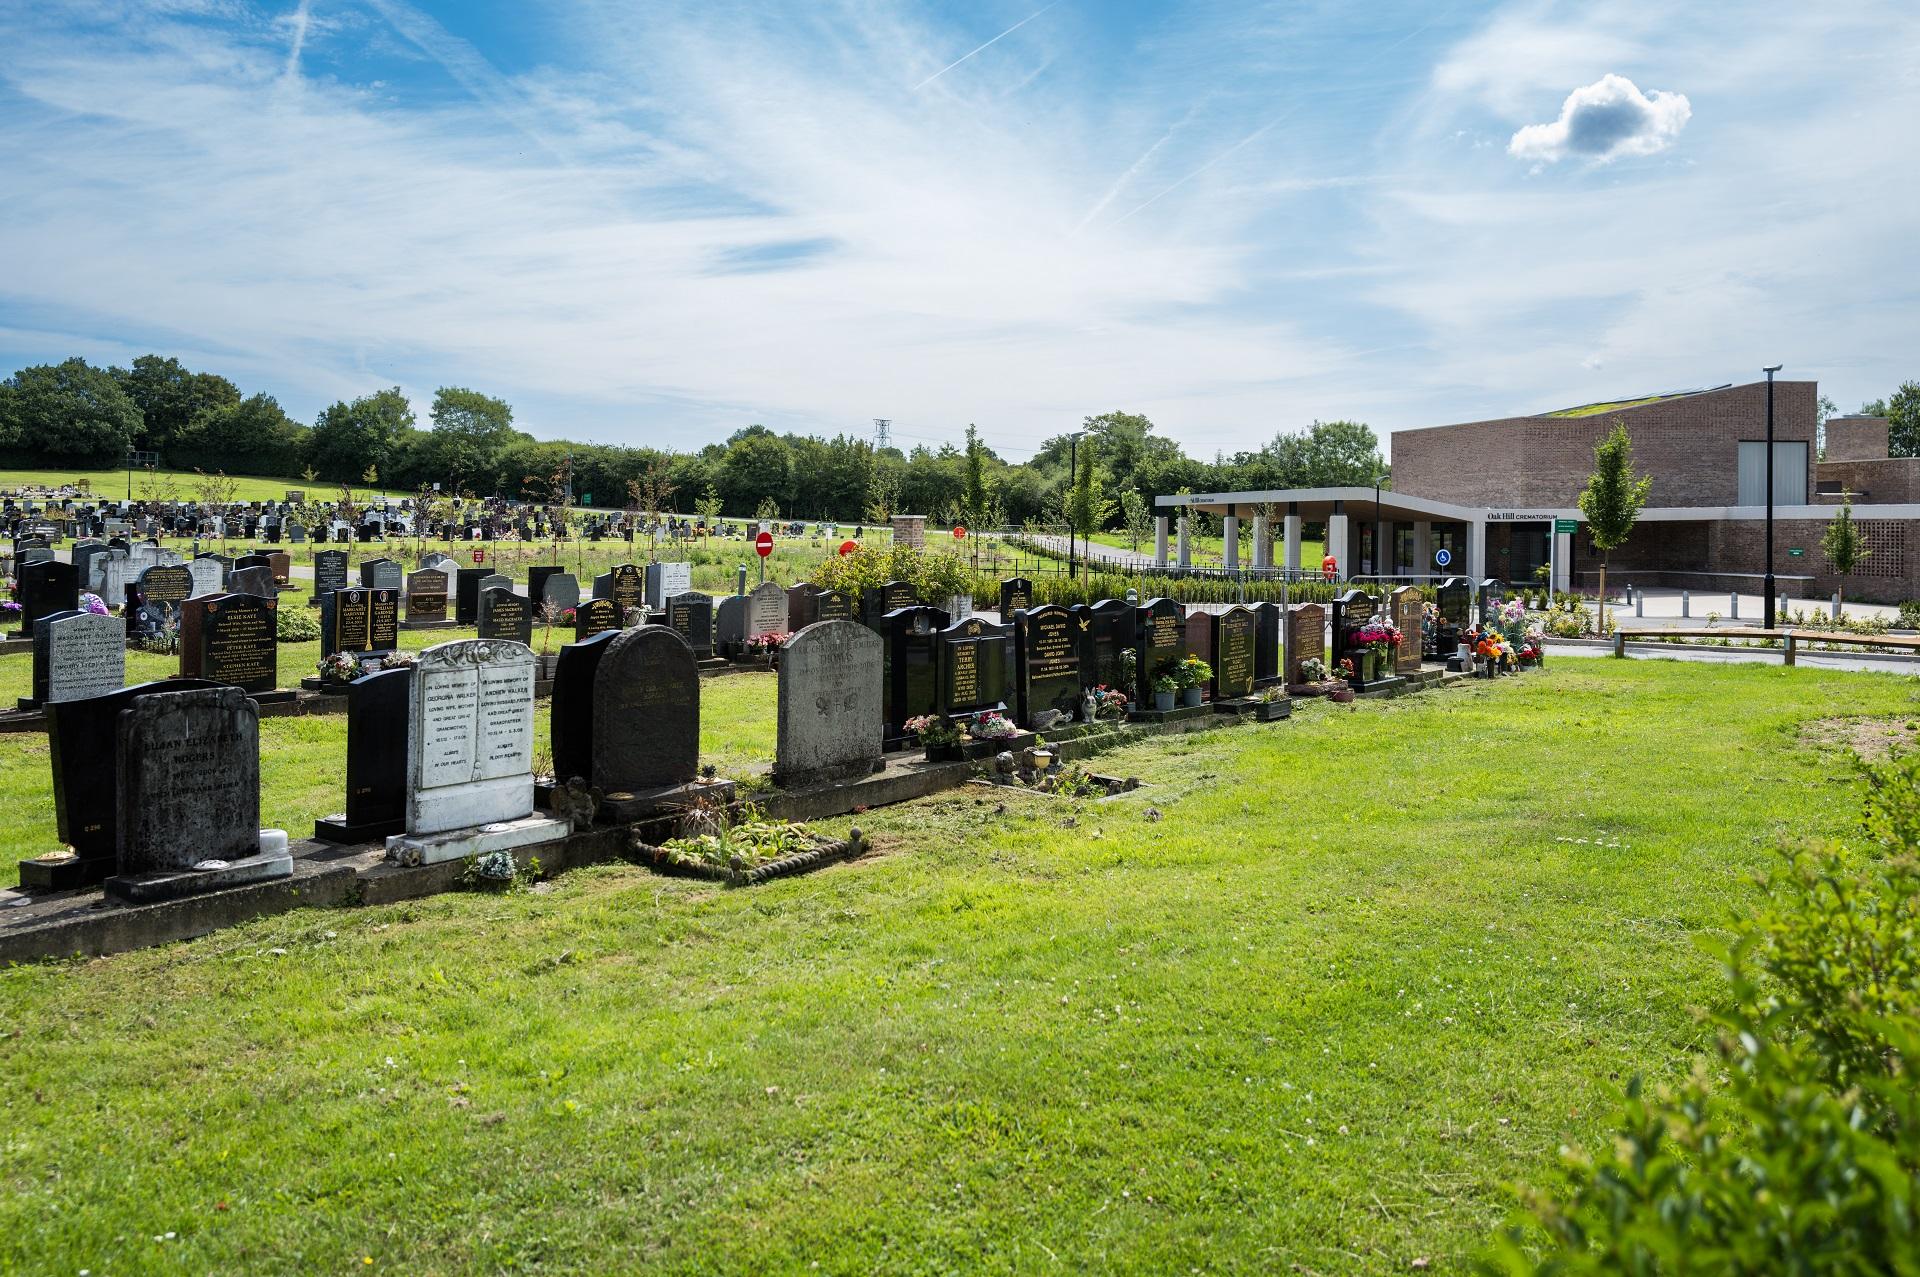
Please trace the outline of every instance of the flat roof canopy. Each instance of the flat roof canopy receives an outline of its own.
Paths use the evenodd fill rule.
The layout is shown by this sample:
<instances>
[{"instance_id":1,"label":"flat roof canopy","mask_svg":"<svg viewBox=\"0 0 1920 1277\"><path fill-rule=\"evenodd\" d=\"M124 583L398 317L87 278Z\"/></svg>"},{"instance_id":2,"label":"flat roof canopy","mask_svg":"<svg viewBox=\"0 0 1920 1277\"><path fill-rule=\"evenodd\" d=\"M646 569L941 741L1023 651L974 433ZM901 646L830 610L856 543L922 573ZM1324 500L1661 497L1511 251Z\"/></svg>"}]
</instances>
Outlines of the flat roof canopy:
<instances>
[{"instance_id":1,"label":"flat roof canopy","mask_svg":"<svg viewBox=\"0 0 1920 1277\"><path fill-rule=\"evenodd\" d=\"M1365 486L1355 486L1169 495L1156 498L1156 507L1171 515L1194 510L1223 515L1234 511L1249 519L1260 505L1278 506L1277 514L1285 514L1289 505L1306 521L1323 522L1332 515L1337 501L1348 518L1363 522L1525 522L1564 518L1585 520L1578 508L1492 508L1462 505L1381 489ZM1695 506L1691 507L1651 507L1641 510L1640 520L1659 522L1764 520L1765 506ZM1920 519L1920 504L1854 505L1855 518ZM1837 513L1838 505L1775 506L1776 520L1829 520Z\"/></svg>"}]
</instances>

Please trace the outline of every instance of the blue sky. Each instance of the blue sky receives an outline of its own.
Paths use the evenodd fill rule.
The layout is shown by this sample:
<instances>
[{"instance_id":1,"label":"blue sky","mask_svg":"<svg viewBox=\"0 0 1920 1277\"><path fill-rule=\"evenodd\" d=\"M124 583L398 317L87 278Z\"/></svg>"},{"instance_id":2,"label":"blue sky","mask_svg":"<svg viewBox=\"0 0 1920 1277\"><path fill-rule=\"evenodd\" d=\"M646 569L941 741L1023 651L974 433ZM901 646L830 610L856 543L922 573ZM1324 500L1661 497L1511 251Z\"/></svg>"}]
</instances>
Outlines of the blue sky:
<instances>
[{"instance_id":1,"label":"blue sky","mask_svg":"<svg viewBox=\"0 0 1920 1277\"><path fill-rule=\"evenodd\" d=\"M329 401L398 383L423 409L437 384L466 384L507 398L533 434L693 448L749 422L832 433L888 416L903 443L953 441L969 421L1009 460L1094 411L1140 410L1198 454L1247 448L1318 418L1358 417L1385 431L1755 377L1767 362L1816 380L1847 410L1920 373L1920 186L1910 154L1920 103L1920 7L1907 0L1806 3L995 3L325 0L0 3L0 365L161 351L273 394L306 421Z\"/></svg>"}]
</instances>

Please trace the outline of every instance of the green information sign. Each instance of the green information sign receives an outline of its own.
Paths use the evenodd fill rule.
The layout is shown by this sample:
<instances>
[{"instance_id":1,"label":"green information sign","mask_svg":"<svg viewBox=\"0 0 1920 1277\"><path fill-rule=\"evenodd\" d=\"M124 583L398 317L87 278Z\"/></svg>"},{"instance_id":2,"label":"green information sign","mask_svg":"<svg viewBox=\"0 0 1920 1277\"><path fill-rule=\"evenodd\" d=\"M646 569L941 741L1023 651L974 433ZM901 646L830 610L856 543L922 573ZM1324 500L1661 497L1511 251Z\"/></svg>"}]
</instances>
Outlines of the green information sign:
<instances>
[{"instance_id":1,"label":"green information sign","mask_svg":"<svg viewBox=\"0 0 1920 1277\"><path fill-rule=\"evenodd\" d=\"M1577 521L1572 519L1556 519L1554 525L1554 533L1559 534L1573 534L1577 532Z\"/></svg>"},{"instance_id":2,"label":"green information sign","mask_svg":"<svg viewBox=\"0 0 1920 1277\"><path fill-rule=\"evenodd\" d=\"M1787 552L1790 557L1800 557L1804 555L1804 550L1801 548L1789 548Z\"/></svg>"}]
</instances>

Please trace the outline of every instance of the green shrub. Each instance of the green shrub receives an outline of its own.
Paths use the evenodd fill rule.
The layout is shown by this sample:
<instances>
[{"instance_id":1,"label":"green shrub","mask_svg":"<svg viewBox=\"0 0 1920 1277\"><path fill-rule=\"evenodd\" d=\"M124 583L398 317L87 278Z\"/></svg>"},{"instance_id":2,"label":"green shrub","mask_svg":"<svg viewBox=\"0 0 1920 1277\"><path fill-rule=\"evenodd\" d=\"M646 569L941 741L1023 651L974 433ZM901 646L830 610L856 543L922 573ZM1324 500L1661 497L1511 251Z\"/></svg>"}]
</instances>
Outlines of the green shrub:
<instances>
[{"instance_id":1,"label":"green shrub","mask_svg":"<svg viewBox=\"0 0 1920 1277\"><path fill-rule=\"evenodd\" d=\"M1897 625L1903 629L1920 629L1920 600L1905 600L1899 606Z\"/></svg>"},{"instance_id":2,"label":"green shrub","mask_svg":"<svg viewBox=\"0 0 1920 1277\"><path fill-rule=\"evenodd\" d=\"M1702 1061L1685 1083L1648 1094L1635 1080L1609 1148L1568 1155L1570 1184L1561 1194L1532 1198L1532 1219L1507 1231L1486 1263L1489 1271L1508 1273L1920 1273L1920 1091L1911 1072L1920 1048L1920 754L1867 767L1866 847L1828 845L1787 853L1783 868L1761 882L1762 903L1722 951L1731 998L1711 1020L1717 1030L1717 1062Z\"/></svg>"},{"instance_id":3,"label":"green shrub","mask_svg":"<svg viewBox=\"0 0 1920 1277\"><path fill-rule=\"evenodd\" d=\"M290 607L283 604L276 608L276 637L281 643L316 641L321 635L319 621L308 609L296 606Z\"/></svg>"}]
</instances>

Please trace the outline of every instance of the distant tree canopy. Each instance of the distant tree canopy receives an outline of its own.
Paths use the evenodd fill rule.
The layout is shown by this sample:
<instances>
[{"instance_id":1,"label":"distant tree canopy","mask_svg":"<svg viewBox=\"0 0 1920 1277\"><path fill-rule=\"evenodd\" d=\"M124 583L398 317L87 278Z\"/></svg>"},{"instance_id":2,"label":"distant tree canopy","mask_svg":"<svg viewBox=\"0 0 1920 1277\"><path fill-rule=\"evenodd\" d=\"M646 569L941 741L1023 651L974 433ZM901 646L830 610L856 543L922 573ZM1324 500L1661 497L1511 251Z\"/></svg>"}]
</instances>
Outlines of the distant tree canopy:
<instances>
[{"instance_id":1,"label":"distant tree canopy","mask_svg":"<svg viewBox=\"0 0 1920 1277\"><path fill-rule=\"evenodd\" d=\"M536 439L516 426L512 405L476 389L443 386L436 392L424 430L402 390L394 386L331 404L309 425L292 420L269 393L245 394L225 377L184 368L177 359L147 354L127 368L96 368L79 359L22 369L0 385L0 462L19 467L113 468L130 448L152 449L163 467L286 477L312 472L316 482L361 484L371 467L385 487L552 500L569 488L577 502L608 509L661 503L684 515L711 503L740 517L770 506L790 518L872 522L880 510L919 513L981 527L1063 522L1071 513L1106 527L1150 517L1155 497L1179 492L1374 484L1388 478L1377 435L1362 422L1315 422L1302 433L1279 432L1264 448L1205 461L1191 457L1144 415L1113 411L1087 417L1073 430L1043 440L1030 460L1016 464L1001 458L970 425L965 444L876 449L865 437L779 434L757 423L693 452ZM1077 434L1080 475L1069 473Z\"/></svg>"}]
</instances>

